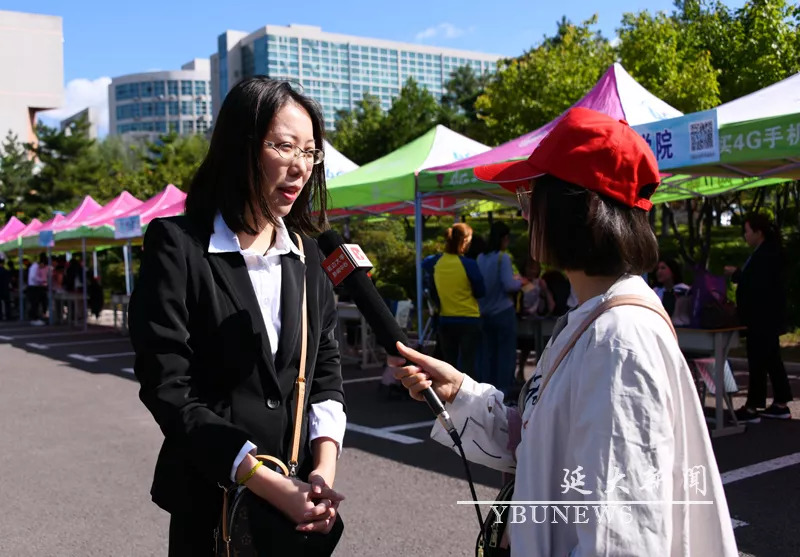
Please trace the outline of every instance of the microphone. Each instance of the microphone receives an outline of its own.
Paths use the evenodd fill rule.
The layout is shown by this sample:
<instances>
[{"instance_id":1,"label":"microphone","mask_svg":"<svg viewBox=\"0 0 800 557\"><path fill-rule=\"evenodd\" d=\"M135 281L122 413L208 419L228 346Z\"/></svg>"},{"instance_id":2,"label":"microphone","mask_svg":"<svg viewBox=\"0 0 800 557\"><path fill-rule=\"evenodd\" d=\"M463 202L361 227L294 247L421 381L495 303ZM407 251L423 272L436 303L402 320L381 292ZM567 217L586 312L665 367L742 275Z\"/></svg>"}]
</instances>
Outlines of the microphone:
<instances>
[{"instance_id":1,"label":"microphone","mask_svg":"<svg viewBox=\"0 0 800 557\"><path fill-rule=\"evenodd\" d=\"M366 273L372 266L367 257L357 245L345 243L341 236L334 230L329 230L317 237L318 244L326 258L321 265L333 283L344 287L375 334L378 343L391 355L400 356L396 346L398 340L408 347L409 341ZM432 388L428 387L422 393L425 400L442 425L459 445L460 443L456 429L449 414Z\"/></svg>"}]
</instances>

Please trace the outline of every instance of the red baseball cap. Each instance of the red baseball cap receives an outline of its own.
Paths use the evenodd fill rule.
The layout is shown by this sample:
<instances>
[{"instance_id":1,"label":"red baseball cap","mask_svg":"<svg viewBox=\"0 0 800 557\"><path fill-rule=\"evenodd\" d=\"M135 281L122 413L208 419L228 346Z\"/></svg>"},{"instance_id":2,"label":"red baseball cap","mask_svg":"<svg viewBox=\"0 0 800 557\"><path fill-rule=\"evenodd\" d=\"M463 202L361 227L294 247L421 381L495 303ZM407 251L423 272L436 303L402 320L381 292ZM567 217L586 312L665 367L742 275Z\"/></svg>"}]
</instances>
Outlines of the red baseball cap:
<instances>
[{"instance_id":1,"label":"red baseball cap","mask_svg":"<svg viewBox=\"0 0 800 557\"><path fill-rule=\"evenodd\" d=\"M657 162L653 153L643 138L623 120L617 120L597 111L580 107L570 109L534 150L527 160L506 162L476 167L473 172L478 180L495 183L513 192L533 178L548 174L616 200L630 207L636 207L647 211L653 206L648 198L653 194L653 188L641 189L645 186L658 184L660 180Z\"/></svg>"}]
</instances>

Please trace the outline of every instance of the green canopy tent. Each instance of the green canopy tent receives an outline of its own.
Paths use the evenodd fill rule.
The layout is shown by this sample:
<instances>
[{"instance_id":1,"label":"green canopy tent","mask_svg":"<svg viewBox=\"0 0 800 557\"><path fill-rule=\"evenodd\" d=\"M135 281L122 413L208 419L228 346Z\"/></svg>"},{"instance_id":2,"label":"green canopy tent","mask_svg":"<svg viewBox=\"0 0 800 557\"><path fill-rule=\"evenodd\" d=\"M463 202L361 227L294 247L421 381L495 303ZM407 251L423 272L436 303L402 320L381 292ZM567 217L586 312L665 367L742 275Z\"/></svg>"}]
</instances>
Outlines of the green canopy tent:
<instances>
[{"instance_id":1,"label":"green canopy tent","mask_svg":"<svg viewBox=\"0 0 800 557\"><path fill-rule=\"evenodd\" d=\"M354 210L383 205L394 206L413 206L416 188L416 177L421 169L451 162L487 151L488 147L471 139L461 135L441 125L437 125L422 136L378 159L340 176L334 178L328 182L328 208L332 210Z\"/></svg>"}]
</instances>

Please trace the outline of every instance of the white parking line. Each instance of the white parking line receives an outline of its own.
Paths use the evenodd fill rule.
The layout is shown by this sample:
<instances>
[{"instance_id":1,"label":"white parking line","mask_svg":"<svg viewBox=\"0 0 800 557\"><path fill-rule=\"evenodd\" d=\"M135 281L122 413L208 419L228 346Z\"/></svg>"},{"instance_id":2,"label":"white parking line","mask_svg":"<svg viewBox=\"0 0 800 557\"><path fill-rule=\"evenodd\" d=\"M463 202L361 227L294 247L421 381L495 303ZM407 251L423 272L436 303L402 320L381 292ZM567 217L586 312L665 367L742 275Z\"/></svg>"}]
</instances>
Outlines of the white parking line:
<instances>
[{"instance_id":1,"label":"white parking line","mask_svg":"<svg viewBox=\"0 0 800 557\"><path fill-rule=\"evenodd\" d=\"M721 474L722 483L725 485L752 477L794 465L800 464L800 452L792 454L733 470Z\"/></svg>"},{"instance_id":2,"label":"white parking line","mask_svg":"<svg viewBox=\"0 0 800 557\"><path fill-rule=\"evenodd\" d=\"M376 381L381 379L381 376L378 376L374 377L369 377L349 379L347 380L343 380L342 384L347 384L363 382L367 382Z\"/></svg>"},{"instance_id":3,"label":"white parking line","mask_svg":"<svg viewBox=\"0 0 800 557\"><path fill-rule=\"evenodd\" d=\"M27 326L23 327L0 327L0 332L3 333L23 332L27 331L36 330L33 326ZM49 328L48 326L44 328Z\"/></svg>"},{"instance_id":4,"label":"white parking line","mask_svg":"<svg viewBox=\"0 0 800 557\"><path fill-rule=\"evenodd\" d=\"M347 430L353 431L359 433L368 435L379 438L396 442L402 444L407 445L423 443L423 440L391 432L381 428L374 428L363 426L357 424L347 423Z\"/></svg>"},{"instance_id":5,"label":"white parking line","mask_svg":"<svg viewBox=\"0 0 800 557\"><path fill-rule=\"evenodd\" d=\"M427 428L431 427L436 421L424 421L406 424L391 426L382 428L383 431L392 432L402 431L414 429Z\"/></svg>"},{"instance_id":6,"label":"white parking line","mask_svg":"<svg viewBox=\"0 0 800 557\"><path fill-rule=\"evenodd\" d=\"M122 368L121 371L127 373L132 374L134 373L134 369L132 368Z\"/></svg>"},{"instance_id":7,"label":"white parking line","mask_svg":"<svg viewBox=\"0 0 800 557\"><path fill-rule=\"evenodd\" d=\"M91 340L84 340L72 342L67 342L49 343L45 344L41 343L27 343L27 345L33 348L45 350L52 347L77 345L86 344L113 343L111 342L126 342L129 340L123 337L118 337L118 338Z\"/></svg>"},{"instance_id":8,"label":"white parking line","mask_svg":"<svg viewBox=\"0 0 800 557\"><path fill-rule=\"evenodd\" d=\"M44 333L21 335L0 335L0 340L4 340L6 341L19 339L53 337L83 335L108 334L108 331L93 331L85 332L77 330L70 332Z\"/></svg>"},{"instance_id":9,"label":"white parking line","mask_svg":"<svg viewBox=\"0 0 800 557\"><path fill-rule=\"evenodd\" d=\"M135 352L125 352L121 353L102 354L94 355L89 356L81 354L69 354L68 357L74 359L86 362L91 363L98 361L98 359L118 357L135 355Z\"/></svg>"}]
</instances>

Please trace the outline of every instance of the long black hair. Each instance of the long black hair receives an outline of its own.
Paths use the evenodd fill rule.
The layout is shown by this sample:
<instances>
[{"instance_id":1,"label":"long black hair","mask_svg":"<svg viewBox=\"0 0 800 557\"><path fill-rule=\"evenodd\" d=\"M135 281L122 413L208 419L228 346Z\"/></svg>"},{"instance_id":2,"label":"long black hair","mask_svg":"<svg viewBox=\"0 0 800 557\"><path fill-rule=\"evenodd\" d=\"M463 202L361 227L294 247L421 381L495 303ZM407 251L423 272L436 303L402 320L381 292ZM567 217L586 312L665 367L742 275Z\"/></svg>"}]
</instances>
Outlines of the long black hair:
<instances>
[{"instance_id":1,"label":"long black hair","mask_svg":"<svg viewBox=\"0 0 800 557\"><path fill-rule=\"evenodd\" d=\"M510 228L504 223L500 221L495 221L490 228L488 243L485 249L485 253L498 252L502 250L502 243L504 238L510 235Z\"/></svg>"},{"instance_id":2,"label":"long black hair","mask_svg":"<svg viewBox=\"0 0 800 557\"><path fill-rule=\"evenodd\" d=\"M269 207L264 169L262 163L263 141L275 114L288 102L293 102L307 111L312 121L315 148L323 150L324 122L321 110L315 101L292 88L291 83L269 79L264 76L255 76L238 82L226 96L215 122L208 153L192 179L186 201L186 215L205 230L211 233L216 212L220 212L229 228L235 233L257 234L255 227L261 227L266 222L275 225L278 221ZM327 195L324 162L313 166L311 175L284 221L287 227L310 235L325 227ZM316 223L311 213L318 210ZM248 214L253 216L254 222L249 222Z\"/></svg>"}]
</instances>

